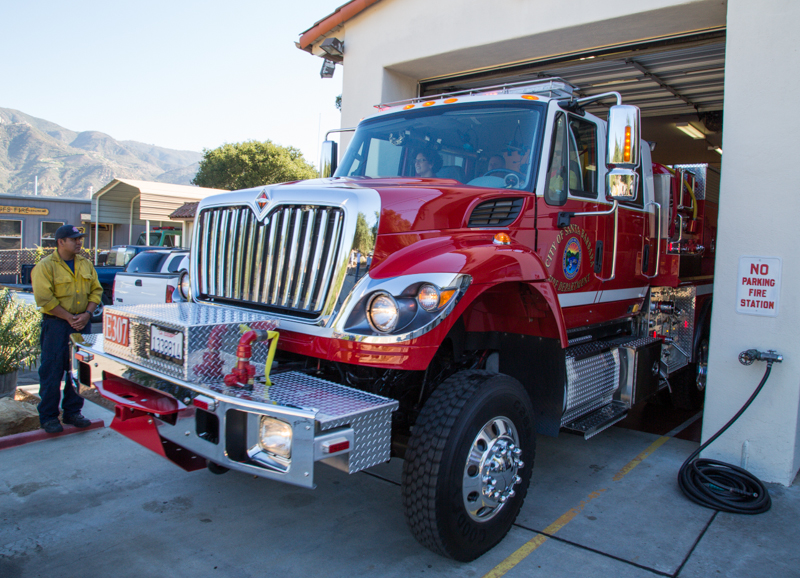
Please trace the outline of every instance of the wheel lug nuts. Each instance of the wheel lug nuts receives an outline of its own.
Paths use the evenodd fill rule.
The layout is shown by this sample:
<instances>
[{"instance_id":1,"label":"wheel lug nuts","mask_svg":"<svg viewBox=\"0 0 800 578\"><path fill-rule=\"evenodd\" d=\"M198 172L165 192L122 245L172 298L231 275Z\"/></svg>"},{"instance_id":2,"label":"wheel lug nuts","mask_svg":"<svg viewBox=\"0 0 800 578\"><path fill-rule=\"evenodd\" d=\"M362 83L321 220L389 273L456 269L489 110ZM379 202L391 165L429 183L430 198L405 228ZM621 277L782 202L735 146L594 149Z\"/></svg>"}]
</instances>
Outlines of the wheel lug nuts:
<instances>
[{"instance_id":1,"label":"wheel lug nuts","mask_svg":"<svg viewBox=\"0 0 800 578\"><path fill-rule=\"evenodd\" d=\"M512 485L516 485L521 483L522 480L520 479L522 478L517 475L514 475L512 479Z\"/></svg>"},{"instance_id":2,"label":"wheel lug nuts","mask_svg":"<svg viewBox=\"0 0 800 578\"><path fill-rule=\"evenodd\" d=\"M493 479L488 474L484 474L481 479L482 482L486 484L487 483L491 483L489 482Z\"/></svg>"}]
</instances>

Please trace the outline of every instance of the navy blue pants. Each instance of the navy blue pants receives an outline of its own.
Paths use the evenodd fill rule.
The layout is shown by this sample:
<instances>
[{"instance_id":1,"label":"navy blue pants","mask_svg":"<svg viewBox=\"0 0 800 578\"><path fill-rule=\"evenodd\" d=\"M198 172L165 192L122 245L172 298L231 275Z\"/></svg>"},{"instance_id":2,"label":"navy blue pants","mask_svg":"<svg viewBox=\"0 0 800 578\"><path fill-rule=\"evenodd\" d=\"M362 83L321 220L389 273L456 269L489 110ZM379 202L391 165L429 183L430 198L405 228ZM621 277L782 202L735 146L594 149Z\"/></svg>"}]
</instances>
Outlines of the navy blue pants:
<instances>
[{"instance_id":1,"label":"navy blue pants","mask_svg":"<svg viewBox=\"0 0 800 578\"><path fill-rule=\"evenodd\" d=\"M65 377L65 373L71 371L70 342L69 336L76 332L67 321L50 315L43 315L41 329L41 361L39 369L40 387L39 394L42 401L37 405L41 424L58 419L60 400L64 415L71 415L80 412L83 406L84 400L76 390L70 373L66 375L63 400L61 400L61 382ZM91 334L91 321L84 328L80 333Z\"/></svg>"}]
</instances>

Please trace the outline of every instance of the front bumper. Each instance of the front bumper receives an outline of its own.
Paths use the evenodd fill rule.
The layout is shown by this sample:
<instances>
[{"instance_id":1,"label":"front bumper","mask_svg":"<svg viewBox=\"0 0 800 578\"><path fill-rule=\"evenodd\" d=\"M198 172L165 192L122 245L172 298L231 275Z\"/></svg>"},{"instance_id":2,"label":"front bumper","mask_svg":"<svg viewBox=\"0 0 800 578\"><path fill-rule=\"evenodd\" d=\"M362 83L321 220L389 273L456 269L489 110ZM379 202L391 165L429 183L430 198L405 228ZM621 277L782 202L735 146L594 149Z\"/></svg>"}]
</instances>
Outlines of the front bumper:
<instances>
[{"instance_id":1,"label":"front bumper","mask_svg":"<svg viewBox=\"0 0 800 578\"><path fill-rule=\"evenodd\" d=\"M314 465L319 461L352 473L389 460L391 441L391 415L398 407L397 401L370 394L297 372L272 373L270 388L257 382L252 391L218 384L199 384L174 377L158 375L154 370L109 354L104 347L104 336L75 334L72 339L78 379L83 385L95 387L117 405L111 428L191 471L206 466L206 460L227 468L304 487L314 487ZM280 420L291 427L291 455L288 460L265 451L259 443L261 416Z\"/></svg>"}]
</instances>

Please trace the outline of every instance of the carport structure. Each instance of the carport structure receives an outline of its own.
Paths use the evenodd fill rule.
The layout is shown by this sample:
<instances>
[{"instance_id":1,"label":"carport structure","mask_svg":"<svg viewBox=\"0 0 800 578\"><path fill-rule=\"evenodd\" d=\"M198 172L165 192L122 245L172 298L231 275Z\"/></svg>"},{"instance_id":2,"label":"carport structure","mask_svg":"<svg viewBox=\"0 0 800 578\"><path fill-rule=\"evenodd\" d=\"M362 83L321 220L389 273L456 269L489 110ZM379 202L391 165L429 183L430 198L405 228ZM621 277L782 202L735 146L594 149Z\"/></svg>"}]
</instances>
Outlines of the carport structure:
<instances>
[{"instance_id":1,"label":"carport structure","mask_svg":"<svg viewBox=\"0 0 800 578\"><path fill-rule=\"evenodd\" d=\"M129 243L133 242L131 229L133 225L145 225L146 231L150 230L151 222L162 223L174 223L183 227L184 221L172 221L170 214L186 203L199 201L210 195L228 192L224 190L166 183L123 179L115 179L92 195L91 218L97 232L99 222L112 224L129 225ZM146 235L146 243L149 244L149 235Z\"/></svg>"}]
</instances>

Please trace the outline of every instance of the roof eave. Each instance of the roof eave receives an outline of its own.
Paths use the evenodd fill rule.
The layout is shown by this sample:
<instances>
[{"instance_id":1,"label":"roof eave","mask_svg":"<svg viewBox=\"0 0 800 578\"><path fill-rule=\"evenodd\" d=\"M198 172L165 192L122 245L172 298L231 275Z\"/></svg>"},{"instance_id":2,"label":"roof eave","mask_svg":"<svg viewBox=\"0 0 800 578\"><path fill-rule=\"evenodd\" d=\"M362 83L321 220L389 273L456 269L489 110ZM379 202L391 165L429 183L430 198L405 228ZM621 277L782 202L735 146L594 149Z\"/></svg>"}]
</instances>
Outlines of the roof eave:
<instances>
[{"instance_id":1,"label":"roof eave","mask_svg":"<svg viewBox=\"0 0 800 578\"><path fill-rule=\"evenodd\" d=\"M295 43L298 48L313 54L313 46L331 32L344 25L344 23L381 0L351 0L351 1L339 7L331 14L316 23L310 28L302 33L298 42Z\"/></svg>"}]
</instances>

